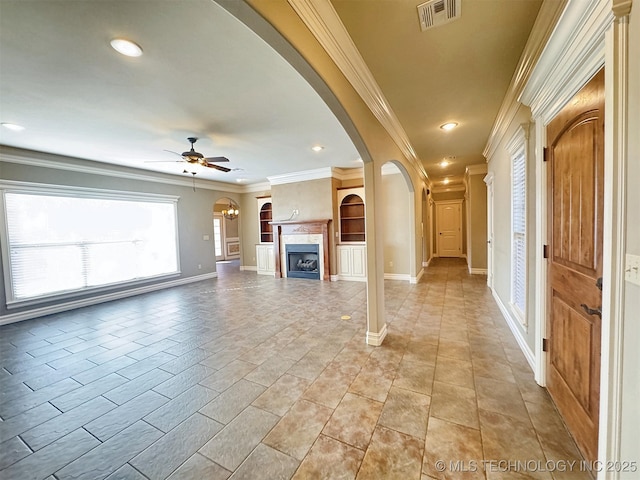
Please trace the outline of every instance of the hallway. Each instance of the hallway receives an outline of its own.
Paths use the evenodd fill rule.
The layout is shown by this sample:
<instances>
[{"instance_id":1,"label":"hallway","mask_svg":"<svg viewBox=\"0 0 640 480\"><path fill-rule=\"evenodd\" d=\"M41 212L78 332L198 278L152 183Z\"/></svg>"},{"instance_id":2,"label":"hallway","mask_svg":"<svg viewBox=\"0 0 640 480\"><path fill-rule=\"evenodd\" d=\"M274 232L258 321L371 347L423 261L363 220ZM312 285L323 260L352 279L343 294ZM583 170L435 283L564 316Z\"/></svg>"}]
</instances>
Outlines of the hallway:
<instances>
[{"instance_id":1,"label":"hallway","mask_svg":"<svg viewBox=\"0 0 640 480\"><path fill-rule=\"evenodd\" d=\"M365 345L365 287L363 283L276 279L234 269L220 269L220 278L0 327L0 479L88 478L147 479L307 479L554 478L591 478L582 469L578 452L544 389L538 387L482 276L470 276L462 259L436 259L417 285L385 280L385 297L389 334L381 348Z\"/></svg>"}]
</instances>

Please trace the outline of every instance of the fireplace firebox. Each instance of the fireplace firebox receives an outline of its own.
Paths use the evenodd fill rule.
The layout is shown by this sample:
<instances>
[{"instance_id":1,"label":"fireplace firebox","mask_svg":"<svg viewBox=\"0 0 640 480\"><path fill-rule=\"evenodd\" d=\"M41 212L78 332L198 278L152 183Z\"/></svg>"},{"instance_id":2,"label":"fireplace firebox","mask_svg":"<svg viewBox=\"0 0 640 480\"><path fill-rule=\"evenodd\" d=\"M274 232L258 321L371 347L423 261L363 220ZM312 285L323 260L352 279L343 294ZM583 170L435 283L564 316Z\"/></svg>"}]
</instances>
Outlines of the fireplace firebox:
<instances>
[{"instance_id":1,"label":"fireplace firebox","mask_svg":"<svg viewBox=\"0 0 640 480\"><path fill-rule=\"evenodd\" d=\"M287 271L287 277L294 278L320 279L319 249L319 245L315 244L286 244L285 248Z\"/></svg>"}]
</instances>

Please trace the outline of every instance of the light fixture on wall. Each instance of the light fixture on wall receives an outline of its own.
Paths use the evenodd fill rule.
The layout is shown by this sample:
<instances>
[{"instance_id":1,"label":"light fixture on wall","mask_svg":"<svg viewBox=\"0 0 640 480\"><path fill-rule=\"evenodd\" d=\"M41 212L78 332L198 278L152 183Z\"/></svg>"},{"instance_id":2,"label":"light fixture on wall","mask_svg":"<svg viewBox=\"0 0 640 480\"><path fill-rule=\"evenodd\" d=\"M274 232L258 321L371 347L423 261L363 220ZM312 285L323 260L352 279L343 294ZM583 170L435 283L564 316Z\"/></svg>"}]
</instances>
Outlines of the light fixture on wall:
<instances>
[{"instance_id":1,"label":"light fixture on wall","mask_svg":"<svg viewBox=\"0 0 640 480\"><path fill-rule=\"evenodd\" d=\"M222 211L223 216L227 219L229 220L233 220L238 217L239 213L239 211L230 201L228 208L223 210Z\"/></svg>"}]
</instances>

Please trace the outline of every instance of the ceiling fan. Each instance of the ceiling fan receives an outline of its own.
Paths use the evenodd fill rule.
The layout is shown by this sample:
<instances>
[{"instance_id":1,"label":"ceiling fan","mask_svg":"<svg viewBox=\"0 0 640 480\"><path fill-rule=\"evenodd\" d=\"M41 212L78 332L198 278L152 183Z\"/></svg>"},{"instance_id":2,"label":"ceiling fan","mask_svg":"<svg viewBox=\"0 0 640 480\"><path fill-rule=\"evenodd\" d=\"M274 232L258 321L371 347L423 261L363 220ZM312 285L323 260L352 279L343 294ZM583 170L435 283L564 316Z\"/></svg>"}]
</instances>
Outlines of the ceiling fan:
<instances>
[{"instance_id":1,"label":"ceiling fan","mask_svg":"<svg viewBox=\"0 0 640 480\"><path fill-rule=\"evenodd\" d=\"M216 169L223 172L228 172L232 169L214 164L216 163L229 162L227 158L222 156L214 157L204 157L204 155L194 150L194 145L198 139L197 137L188 137L188 140L191 144L191 149L180 154L180 153L167 150L164 150L182 157L182 161L192 164L197 164L206 167Z\"/></svg>"}]
</instances>

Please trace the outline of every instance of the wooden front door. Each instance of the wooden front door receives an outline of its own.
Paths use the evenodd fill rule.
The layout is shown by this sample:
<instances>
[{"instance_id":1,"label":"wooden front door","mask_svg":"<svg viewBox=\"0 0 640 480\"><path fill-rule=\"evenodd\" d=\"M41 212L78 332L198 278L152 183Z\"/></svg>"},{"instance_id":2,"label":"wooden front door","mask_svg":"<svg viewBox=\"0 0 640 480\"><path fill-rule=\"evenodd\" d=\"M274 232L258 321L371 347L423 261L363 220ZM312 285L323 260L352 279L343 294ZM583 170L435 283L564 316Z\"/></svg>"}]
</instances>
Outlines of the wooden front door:
<instances>
[{"instance_id":1,"label":"wooden front door","mask_svg":"<svg viewBox=\"0 0 640 480\"><path fill-rule=\"evenodd\" d=\"M549 235L548 346L547 388L585 458L592 461L597 459L601 336L601 302L604 146L604 71L600 71L563 109L547 127L549 209L548 226Z\"/></svg>"},{"instance_id":2,"label":"wooden front door","mask_svg":"<svg viewBox=\"0 0 640 480\"><path fill-rule=\"evenodd\" d=\"M461 202L437 202L436 207L438 239L438 257L461 257Z\"/></svg>"}]
</instances>

